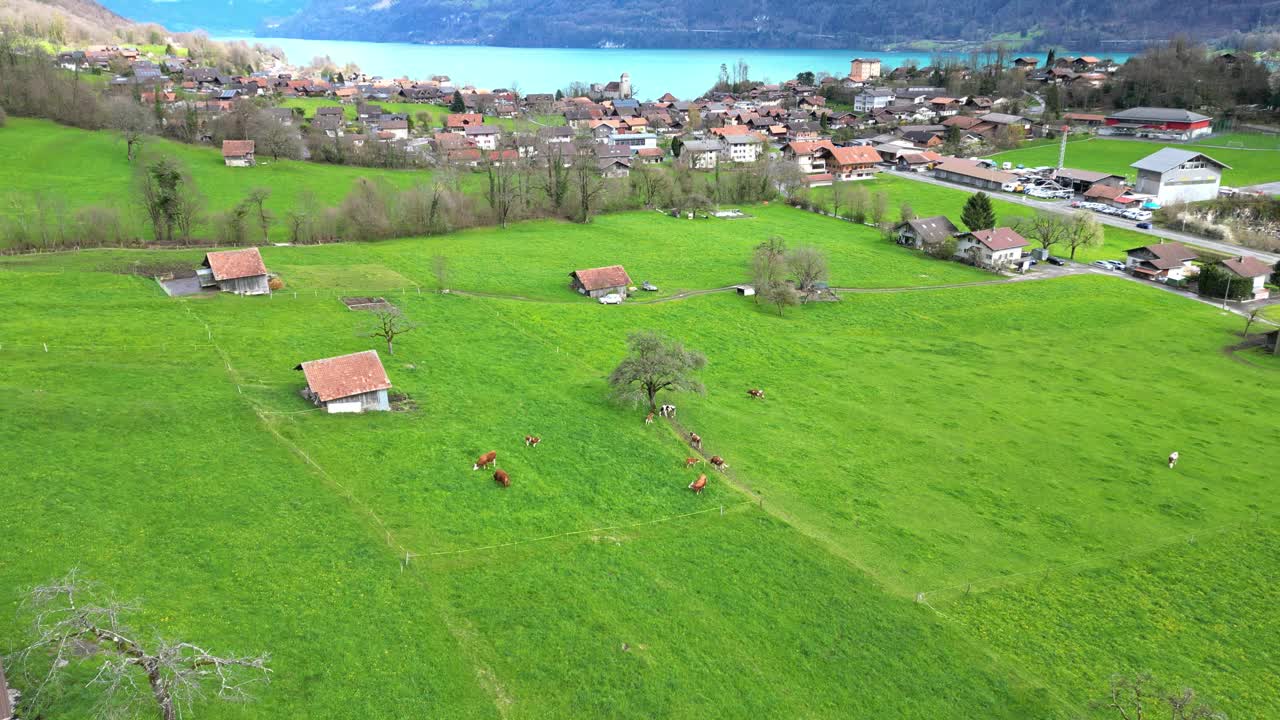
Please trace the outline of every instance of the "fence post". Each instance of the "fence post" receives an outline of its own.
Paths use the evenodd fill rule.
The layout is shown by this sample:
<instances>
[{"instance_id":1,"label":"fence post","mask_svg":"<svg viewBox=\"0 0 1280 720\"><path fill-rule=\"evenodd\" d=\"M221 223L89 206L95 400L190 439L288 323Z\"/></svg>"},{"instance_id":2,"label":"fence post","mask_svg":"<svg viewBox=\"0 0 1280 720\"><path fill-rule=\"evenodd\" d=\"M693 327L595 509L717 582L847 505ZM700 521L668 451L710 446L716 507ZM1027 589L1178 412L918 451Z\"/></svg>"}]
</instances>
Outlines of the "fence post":
<instances>
[{"instance_id":1,"label":"fence post","mask_svg":"<svg viewBox=\"0 0 1280 720\"><path fill-rule=\"evenodd\" d=\"M47 342L43 342L44 352L48 353L49 351L48 347Z\"/></svg>"}]
</instances>

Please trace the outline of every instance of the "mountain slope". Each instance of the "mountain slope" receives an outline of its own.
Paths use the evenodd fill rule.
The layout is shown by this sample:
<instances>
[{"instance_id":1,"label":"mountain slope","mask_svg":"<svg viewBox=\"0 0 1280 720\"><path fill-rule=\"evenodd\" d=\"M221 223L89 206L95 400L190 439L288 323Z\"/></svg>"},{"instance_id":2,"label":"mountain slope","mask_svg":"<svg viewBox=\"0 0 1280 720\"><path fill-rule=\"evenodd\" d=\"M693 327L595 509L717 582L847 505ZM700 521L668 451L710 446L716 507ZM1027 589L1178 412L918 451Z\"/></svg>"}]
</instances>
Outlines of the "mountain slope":
<instances>
[{"instance_id":1,"label":"mountain slope","mask_svg":"<svg viewBox=\"0 0 1280 720\"><path fill-rule=\"evenodd\" d=\"M310 0L299 13L264 30L264 34L303 38L558 47L589 47L606 44L634 47L827 47L881 47L895 43L923 40L984 42L999 34L1012 39L1079 47L1132 46L1180 32L1192 32L1204 38L1280 23L1280 4L1262 0L1228 0L1211 4L1190 0L1138 0L1126 3L1099 3L1093 0L975 0L960 5L932 0L902 0L893 4L870 0L811 0L800 14L791 0L750 0L742 5L696 0L675 4L653 0L600 0L594 3L560 0L531 3L527 0Z\"/></svg>"}]
</instances>

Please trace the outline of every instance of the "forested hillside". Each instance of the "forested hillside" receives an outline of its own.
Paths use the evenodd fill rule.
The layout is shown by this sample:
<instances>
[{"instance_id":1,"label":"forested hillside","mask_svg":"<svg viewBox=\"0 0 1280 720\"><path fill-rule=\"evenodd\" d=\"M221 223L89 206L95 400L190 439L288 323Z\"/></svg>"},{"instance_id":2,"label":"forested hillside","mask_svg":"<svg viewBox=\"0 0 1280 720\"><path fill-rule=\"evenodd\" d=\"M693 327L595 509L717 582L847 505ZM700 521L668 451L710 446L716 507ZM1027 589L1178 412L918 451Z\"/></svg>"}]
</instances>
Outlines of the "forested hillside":
<instances>
[{"instance_id":1,"label":"forested hillside","mask_svg":"<svg viewBox=\"0 0 1280 720\"><path fill-rule=\"evenodd\" d=\"M653 0L605 0L594 4L557 0L535 3L523 0L311 0L301 12L263 31L275 35L305 38L540 46L590 47L604 44L646 48L669 47L880 47L921 40L986 42L998 37L1014 45L1029 43L1085 48L1136 46L1177 33L1190 33L1206 39L1280 23L1280 5L1253 0L1228 0L1211 4L1181 0L1139 0L1127 3L1099 3L1086 0L1023 0L978 0L960 5L929 0L904 0L894 4L863 0L815 0L801 13L791 1L763 0L737 5L697 0L675 4Z\"/></svg>"}]
</instances>

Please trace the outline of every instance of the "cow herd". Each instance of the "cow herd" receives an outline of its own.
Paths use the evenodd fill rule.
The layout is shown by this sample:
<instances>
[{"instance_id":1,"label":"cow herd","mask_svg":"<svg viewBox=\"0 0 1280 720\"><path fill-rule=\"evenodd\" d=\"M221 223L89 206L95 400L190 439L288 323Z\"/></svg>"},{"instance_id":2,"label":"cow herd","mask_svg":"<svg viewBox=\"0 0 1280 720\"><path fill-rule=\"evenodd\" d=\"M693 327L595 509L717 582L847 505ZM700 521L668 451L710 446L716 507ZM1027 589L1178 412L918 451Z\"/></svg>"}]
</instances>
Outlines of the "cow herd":
<instances>
[{"instance_id":1,"label":"cow herd","mask_svg":"<svg viewBox=\"0 0 1280 720\"><path fill-rule=\"evenodd\" d=\"M509 473L497 467L497 450L492 450L478 457L473 464L473 470L494 467L493 481L502 487L510 487L511 481ZM707 474L699 474L698 478L687 486L696 494L701 494L707 484ZM721 456L713 455L706 461L719 471L724 472L729 466ZM676 413L676 406L669 404L662 404L656 412L663 417L674 418ZM702 451L702 438L696 433L690 432L688 438L690 445L698 451ZM537 447L541 440L540 436L524 435L524 445L531 448ZM764 399L764 390L753 388L747 390L748 396L755 399ZM696 457L686 457L684 461L686 470L692 468L702 460ZM649 412L645 418L645 424L653 423L655 412ZM1170 460L1170 468L1176 461L1176 452Z\"/></svg>"}]
</instances>

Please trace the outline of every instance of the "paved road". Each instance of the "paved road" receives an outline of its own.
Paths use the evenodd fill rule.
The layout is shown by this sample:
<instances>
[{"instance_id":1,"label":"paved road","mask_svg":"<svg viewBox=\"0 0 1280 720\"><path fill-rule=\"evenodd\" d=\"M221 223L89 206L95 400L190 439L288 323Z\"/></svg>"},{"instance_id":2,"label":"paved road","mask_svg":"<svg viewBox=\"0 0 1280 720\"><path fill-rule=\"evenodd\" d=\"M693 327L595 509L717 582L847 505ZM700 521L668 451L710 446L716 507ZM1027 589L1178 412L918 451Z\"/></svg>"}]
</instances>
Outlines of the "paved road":
<instances>
[{"instance_id":1,"label":"paved road","mask_svg":"<svg viewBox=\"0 0 1280 720\"><path fill-rule=\"evenodd\" d=\"M1156 237L1201 247L1228 255L1249 255L1269 264L1280 262L1280 254L1245 248L1227 243L1190 234L1156 227L1147 230L1137 229L1135 222L1113 216L1094 213L1096 219L1102 224L1131 230ZM1039 200L1011 193L993 193L993 197L1006 201L1045 211L1069 214L1078 211L1070 206L1068 201ZM969 187L940 180L920 173L906 172L893 172L893 176L954 189L973 190Z\"/></svg>"}]
</instances>

